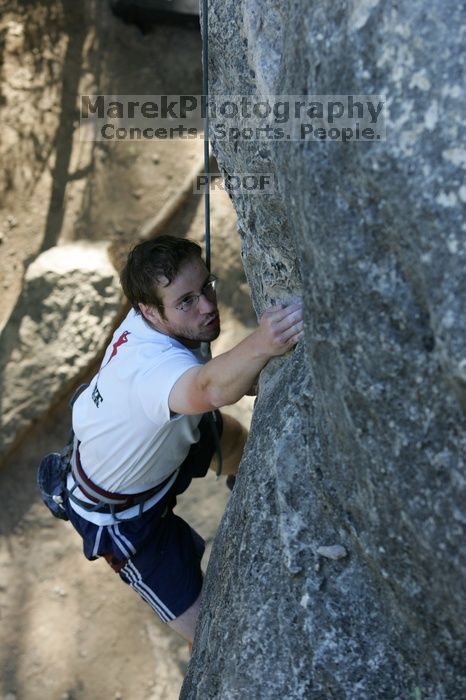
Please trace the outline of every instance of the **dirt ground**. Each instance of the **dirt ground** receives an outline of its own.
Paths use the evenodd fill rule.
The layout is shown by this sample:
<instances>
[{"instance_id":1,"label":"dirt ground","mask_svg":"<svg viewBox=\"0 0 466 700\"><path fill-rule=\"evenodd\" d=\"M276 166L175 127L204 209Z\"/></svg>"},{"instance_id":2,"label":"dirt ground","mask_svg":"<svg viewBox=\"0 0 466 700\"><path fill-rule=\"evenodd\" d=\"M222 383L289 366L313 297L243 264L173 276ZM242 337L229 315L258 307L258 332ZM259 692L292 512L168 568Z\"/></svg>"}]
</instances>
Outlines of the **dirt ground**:
<instances>
[{"instance_id":1,"label":"dirt ground","mask_svg":"<svg viewBox=\"0 0 466 700\"><path fill-rule=\"evenodd\" d=\"M37 254L50 246L77 239L112 240L116 260L120 260L142 226L177 193L188 172L202 157L202 141L80 143L76 96L85 93L140 94L200 94L202 42L196 29L164 24L145 33L112 17L105 1L42 0L3 2L0 25L1 77L0 109L2 118L0 240L0 324L5 323L20 294L24 271ZM171 700L177 698L188 661L187 645L157 620L151 610L101 561L90 563L81 555L81 542L68 523L53 519L37 497L34 473L40 456L65 444L69 428L69 414L66 405L59 405L49 419L31 433L0 474L0 700ZM213 348L214 354L230 347L255 325L239 254L240 244L231 203L225 193L212 196L213 268L220 276L220 305L223 332ZM230 492L211 475L195 483L181 499L177 511L207 540L206 566L211 543ZM191 195L165 231L201 240L203 233L203 198ZM252 410L252 399L247 398L227 410L248 426Z\"/></svg>"}]
</instances>

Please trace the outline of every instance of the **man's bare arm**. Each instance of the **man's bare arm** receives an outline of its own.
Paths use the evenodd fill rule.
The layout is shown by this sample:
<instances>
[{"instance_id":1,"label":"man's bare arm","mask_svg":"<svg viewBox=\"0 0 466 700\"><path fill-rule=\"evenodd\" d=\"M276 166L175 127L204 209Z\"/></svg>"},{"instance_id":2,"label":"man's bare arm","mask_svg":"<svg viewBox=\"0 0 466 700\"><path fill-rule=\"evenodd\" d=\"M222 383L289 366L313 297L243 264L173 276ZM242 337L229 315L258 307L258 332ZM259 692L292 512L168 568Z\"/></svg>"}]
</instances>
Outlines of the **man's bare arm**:
<instances>
[{"instance_id":1,"label":"man's bare arm","mask_svg":"<svg viewBox=\"0 0 466 700\"><path fill-rule=\"evenodd\" d=\"M249 391L261 370L271 357L283 354L292 348L303 334L302 307L299 303L288 307L273 307L264 313L257 329L232 349L214 358L202 366L193 368L184 373L175 384L169 396L169 406L171 411L182 414L197 414L234 403Z\"/></svg>"}]
</instances>

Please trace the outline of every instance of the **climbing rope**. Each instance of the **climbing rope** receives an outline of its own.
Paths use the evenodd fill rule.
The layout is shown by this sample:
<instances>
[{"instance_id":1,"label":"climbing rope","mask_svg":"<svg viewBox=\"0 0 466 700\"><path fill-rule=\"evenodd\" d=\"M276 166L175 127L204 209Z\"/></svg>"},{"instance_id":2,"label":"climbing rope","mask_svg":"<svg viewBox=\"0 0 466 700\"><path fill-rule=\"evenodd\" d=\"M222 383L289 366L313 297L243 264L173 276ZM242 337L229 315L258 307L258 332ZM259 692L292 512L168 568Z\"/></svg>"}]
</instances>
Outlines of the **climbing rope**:
<instances>
[{"instance_id":1,"label":"climbing rope","mask_svg":"<svg viewBox=\"0 0 466 700\"><path fill-rule=\"evenodd\" d=\"M204 126L204 174L207 180L205 189L204 198L205 226L205 257L208 270L211 271L211 254L210 231L210 186L209 147L209 118L208 97L209 93L208 78L208 12L208 0L203 0L202 6L203 66ZM222 456L220 443L220 439L217 427L217 418L214 412L209 414L217 456L217 462L216 475L219 480L222 470Z\"/></svg>"},{"instance_id":2,"label":"climbing rope","mask_svg":"<svg viewBox=\"0 0 466 700\"><path fill-rule=\"evenodd\" d=\"M210 184L209 153L209 125L208 102L209 89L208 82L208 43L208 0L203 0L202 10L203 42L203 92L205 109L204 116L204 174L207 179L204 202L205 218L205 254L207 267L210 273L211 267L210 225Z\"/></svg>"}]
</instances>

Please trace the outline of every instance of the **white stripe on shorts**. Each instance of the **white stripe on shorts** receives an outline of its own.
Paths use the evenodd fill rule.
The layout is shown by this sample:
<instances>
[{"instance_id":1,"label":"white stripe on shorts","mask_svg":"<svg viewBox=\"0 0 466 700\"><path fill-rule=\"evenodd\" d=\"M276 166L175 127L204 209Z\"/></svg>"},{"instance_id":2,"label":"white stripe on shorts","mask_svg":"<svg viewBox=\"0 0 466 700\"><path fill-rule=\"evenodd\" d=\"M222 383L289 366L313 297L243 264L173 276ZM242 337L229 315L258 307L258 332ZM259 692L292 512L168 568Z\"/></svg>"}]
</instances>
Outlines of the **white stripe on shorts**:
<instances>
[{"instance_id":1,"label":"white stripe on shorts","mask_svg":"<svg viewBox=\"0 0 466 700\"><path fill-rule=\"evenodd\" d=\"M138 571L133 562L129 561L121 571L128 577L130 586L139 593L140 596L147 602L163 621L167 622L175 619L175 616L156 595L150 588L148 585L143 582L140 572Z\"/></svg>"},{"instance_id":2,"label":"white stripe on shorts","mask_svg":"<svg viewBox=\"0 0 466 700\"><path fill-rule=\"evenodd\" d=\"M110 535L119 548L123 553L126 558L128 558L136 552L135 548L127 537L122 534L119 529L119 525L115 525L107 527Z\"/></svg>"},{"instance_id":3,"label":"white stripe on shorts","mask_svg":"<svg viewBox=\"0 0 466 700\"><path fill-rule=\"evenodd\" d=\"M103 528L104 527L100 526L97 531L96 534L92 556L97 556L98 554L98 549L100 544Z\"/></svg>"}]
</instances>

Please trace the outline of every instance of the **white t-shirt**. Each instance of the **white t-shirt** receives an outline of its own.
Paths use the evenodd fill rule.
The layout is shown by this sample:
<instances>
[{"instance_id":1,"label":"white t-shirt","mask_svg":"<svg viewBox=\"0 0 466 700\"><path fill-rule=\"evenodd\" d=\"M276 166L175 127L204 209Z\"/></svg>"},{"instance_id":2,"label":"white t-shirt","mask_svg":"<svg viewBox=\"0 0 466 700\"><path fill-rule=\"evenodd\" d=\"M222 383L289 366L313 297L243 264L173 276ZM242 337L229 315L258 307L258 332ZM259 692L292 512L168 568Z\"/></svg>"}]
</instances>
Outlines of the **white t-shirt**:
<instances>
[{"instance_id":1,"label":"white t-shirt","mask_svg":"<svg viewBox=\"0 0 466 700\"><path fill-rule=\"evenodd\" d=\"M132 494L145 491L164 481L184 460L191 445L199 440L198 424L202 415L189 416L177 414L171 417L168 402L170 392L176 381L189 369L209 360L208 346L204 344L197 350L187 349L182 343L151 328L140 315L131 310L116 332L106 352L99 372L76 401L73 408L73 429L80 444L79 449L82 467L91 480L107 491ZM82 498L78 489L74 494Z\"/></svg>"}]
</instances>

